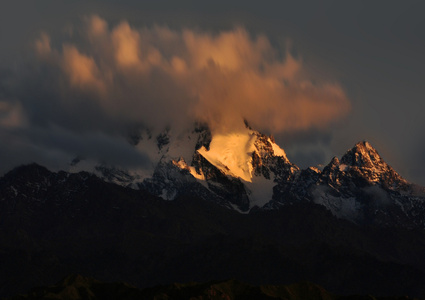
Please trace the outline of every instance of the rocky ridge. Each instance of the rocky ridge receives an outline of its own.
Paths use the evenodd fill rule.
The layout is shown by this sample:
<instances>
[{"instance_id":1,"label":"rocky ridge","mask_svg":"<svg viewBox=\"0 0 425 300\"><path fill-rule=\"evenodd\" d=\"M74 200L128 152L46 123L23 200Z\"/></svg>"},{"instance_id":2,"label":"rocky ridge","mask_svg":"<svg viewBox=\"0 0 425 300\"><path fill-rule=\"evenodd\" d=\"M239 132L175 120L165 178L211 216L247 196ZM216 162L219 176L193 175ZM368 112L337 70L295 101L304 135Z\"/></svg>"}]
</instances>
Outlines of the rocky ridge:
<instances>
[{"instance_id":1,"label":"rocky ridge","mask_svg":"<svg viewBox=\"0 0 425 300\"><path fill-rule=\"evenodd\" d=\"M189 137L192 155L178 157L167 154L167 149L175 149L172 139L168 139L168 144L158 147L158 151L165 151L155 169L152 176L138 183L138 188L147 190L157 196L170 200L185 194L193 194L246 214L253 209L274 209L302 201L323 205L336 216L360 224L376 223L385 226L398 225L411 228L418 227L425 228L425 194L424 189L408 182L386 163L376 150L366 141L359 142L339 159L335 157L322 169L312 167L302 170L289 161L284 151L275 142L273 138L255 131L246 124L246 130L238 134L221 137L219 146L214 141L219 139L212 134L207 126L198 126ZM240 156L233 160L229 159L235 153ZM234 143L228 146L222 146L230 141ZM130 185L127 178L122 184ZM180 145L185 145L185 141L180 141ZM237 165L238 170L229 164ZM242 176L236 177L237 171Z\"/></svg>"},{"instance_id":2,"label":"rocky ridge","mask_svg":"<svg viewBox=\"0 0 425 300\"><path fill-rule=\"evenodd\" d=\"M323 170L313 167L302 170L289 161L284 151L277 145L272 137L259 133L248 126L240 132L225 134L213 134L207 126L198 124L195 128L175 136L170 128L156 134L149 130L133 133L130 140L135 147L148 153L152 162L152 171L125 170L105 165L97 165L88 172L79 173L81 161L72 161L72 173L60 172L56 174L64 180L78 176L88 177L94 174L105 181L144 191L169 201L185 195L196 196L242 213L247 213L260 209L265 210L278 209L283 206L301 202L313 203L324 206L336 216L360 224L378 224L382 226L402 226L410 228L425 228L425 194L424 189L408 182L386 163L376 150L367 141L359 142L339 159L335 156ZM12 186L5 191L13 196L14 191Z\"/></svg>"}]
</instances>

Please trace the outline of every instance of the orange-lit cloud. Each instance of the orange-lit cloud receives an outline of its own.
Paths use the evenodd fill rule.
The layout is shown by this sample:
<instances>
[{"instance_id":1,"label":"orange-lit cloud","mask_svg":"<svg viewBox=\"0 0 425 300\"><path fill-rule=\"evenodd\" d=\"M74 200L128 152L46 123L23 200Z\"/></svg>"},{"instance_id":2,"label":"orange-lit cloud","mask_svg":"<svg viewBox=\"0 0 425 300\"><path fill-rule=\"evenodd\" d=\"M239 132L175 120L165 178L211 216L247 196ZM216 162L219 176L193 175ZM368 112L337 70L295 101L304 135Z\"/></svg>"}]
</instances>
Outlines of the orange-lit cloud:
<instances>
[{"instance_id":1,"label":"orange-lit cloud","mask_svg":"<svg viewBox=\"0 0 425 300\"><path fill-rule=\"evenodd\" d=\"M69 79L71 85L81 88L92 88L101 92L104 88L104 82L99 78L100 72L93 58L87 56L79 52L79 51L75 46L71 45L63 45L63 68L64 72L68 75Z\"/></svg>"},{"instance_id":2,"label":"orange-lit cloud","mask_svg":"<svg viewBox=\"0 0 425 300\"><path fill-rule=\"evenodd\" d=\"M140 60L139 56L140 50L139 43L140 45L140 37L136 30L131 29L127 22L123 22L114 29L111 34L112 41L115 52L115 58L118 65L124 67L135 67L140 64Z\"/></svg>"},{"instance_id":3,"label":"orange-lit cloud","mask_svg":"<svg viewBox=\"0 0 425 300\"><path fill-rule=\"evenodd\" d=\"M88 20L88 26L87 30L90 36L102 36L106 34L107 34L108 26L107 22L103 19L96 15L89 17Z\"/></svg>"},{"instance_id":4,"label":"orange-lit cloud","mask_svg":"<svg viewBox=\"0 0 425 300\"><path fill-rule=\"evenodd\" d=\"M22 105L20 103L16 103L5 101L1 101L0 99L0 127L7 128L12 128L21 127L25 125L26 125L26 121L25 116L22 109Z\"/></svg>"},{"instance_id":5,"label":"orange-lit cloud","mask_svg":"<svg viewBox=\"0 0 425 300\"><path fill-rule=\"evenodd\" d=\"M323 128L347 115L350 109L350 103L342 88L336 83L322 82L317 78L309 78L301 60L295 58L287 51L282 58L264 35L252 37L243 27L215 34L186 29L176 32L166 27L134 28L125 20L110 30L106 21L98 16L91 16L86 23L86 36L88 42L83 52L76 43L64 45L58 62L72 89L96 91L100 107L111 117L133 122L145 122L155 125L166 122L175 123L205 121L215 130L236 130L245 118L257 129L276 133L285 131L302 130L313 128ZM48 35L42 35L36 43L38 53L52 52Z\"/></svg>"},{"instance_id":6,"label":"orange-lit cloud","mask_svg":"<svg viewBox=\"0 0 425 300\"><path fill-rule=\"evenodd\" d=\"M209 34L200 34L186 29L183 33L183 40L188 52L190 62L193 68L199 69L208 67L211 63L231 71L246 70L257 68L265 62L266 55L271 49L269 42L265 37L261 36L253 41L245 30L240 27L232 31L223 32L216 36Z\"/></svg>"},{"instance_id":7,"label":"orange-lit cloud","mask_svg":"<svg viewBox=\"0 0 425 300\"><path fill-rule=\"evenodd\" d=\"M35 48L38 55L46 55L50 54L51 51L50 38L47 34L43 32L40 36L35 42Z\"/></svg>"}]
</instances>

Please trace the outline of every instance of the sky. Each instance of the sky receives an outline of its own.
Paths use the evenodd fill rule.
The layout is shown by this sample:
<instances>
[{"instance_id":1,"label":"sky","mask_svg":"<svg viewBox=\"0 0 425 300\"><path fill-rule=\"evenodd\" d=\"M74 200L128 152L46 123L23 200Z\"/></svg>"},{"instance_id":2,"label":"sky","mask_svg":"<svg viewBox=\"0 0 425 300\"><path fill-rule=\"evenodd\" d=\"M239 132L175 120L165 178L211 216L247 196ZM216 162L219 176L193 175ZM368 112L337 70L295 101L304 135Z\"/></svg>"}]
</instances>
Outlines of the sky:
<instances>
[{"instance_id":1,"label":"sky","mask_svg":"<svg viewBox=\"0 0 425 300\"><path fill-rule=\"evenodd\" d=\"M55 168L61 168L77 155L94 158L124 167L148 165L147 156L130 146L124 136L136 128L184 128L196 121L206 122L215 132L236 130L245 118L253 128L274 136L291 161L303 168L319 164L327 164L333 156L341 156L358 141L367 140L376 148L383 158L408 180L425 186L425 121L423 117L425 88L425 20L422 15L425 8L424 1L212 1L53 1L7 0L2 2L0 15L0 174L18 165L34 161Z\"/></svg>"}]
</instances>

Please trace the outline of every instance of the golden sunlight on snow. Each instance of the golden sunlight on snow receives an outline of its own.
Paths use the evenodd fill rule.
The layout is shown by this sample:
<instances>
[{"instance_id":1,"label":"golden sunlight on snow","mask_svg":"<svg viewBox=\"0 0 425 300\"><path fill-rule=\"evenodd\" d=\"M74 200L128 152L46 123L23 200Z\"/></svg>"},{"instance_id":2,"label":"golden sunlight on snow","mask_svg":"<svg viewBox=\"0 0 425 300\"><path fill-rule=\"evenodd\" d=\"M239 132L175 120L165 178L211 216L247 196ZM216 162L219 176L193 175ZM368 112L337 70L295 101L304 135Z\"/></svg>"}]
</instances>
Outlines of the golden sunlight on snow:
<instances>
[{"instance_id":1,"label":"golden sunlight on snow","mask_svg":"<svg viewBox=\"0 0 425 300\"><path fill-rule=\"evenodd\" d=\"M252 159L251 154L255 149L254 145L255 137L256 136L241 132L239 133L220 134L214 135L210 145L210 150L208 151L203 147L197 151L211 163L220 169L226 174L230 173L234 176L243 179L244 181L251 182L253 168L251 162Z\"/></svg>"}]
</instances>

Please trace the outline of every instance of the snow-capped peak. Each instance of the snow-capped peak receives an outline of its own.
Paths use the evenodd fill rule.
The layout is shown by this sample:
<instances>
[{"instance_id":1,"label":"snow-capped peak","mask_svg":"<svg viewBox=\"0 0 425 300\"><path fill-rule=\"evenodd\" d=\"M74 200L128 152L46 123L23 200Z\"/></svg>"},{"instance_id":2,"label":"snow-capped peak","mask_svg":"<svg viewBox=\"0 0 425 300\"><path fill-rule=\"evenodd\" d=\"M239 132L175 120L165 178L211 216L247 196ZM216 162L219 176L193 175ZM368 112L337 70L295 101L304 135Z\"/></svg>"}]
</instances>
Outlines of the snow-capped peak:
<instances>
[{"instance_id":1,"label":"snow-capped peak","mask_svg":"<svg viewBox=\"0 0 425 300\"><path fill-rule=\"evenodd\" d=\"M247 130L244 132L239 132L224 134L218 134L214 135L210 144L210 149L208 150L203 146L197 151L212 164L218 168L224 173L234 177L238 177L248 182L251 182L253 168L251 163L252 159L251 155L254 150L254 141L255 137Z\"/></svg>"},{"instance_id":2,"label":"snow-capped peak","mask_svg":"<svg viewBox=\"0 0 425 300\"><path fill-rule=\"evenodd\" d=\"M363 141L358 143L343 156L340 163L346 164L351 166L364 167L372 168L380 165L385 164L381 157L375 149L367 141Z\"/></svg>"},{"instance_id":3,"label":"snow-capped peak","mask_svg":"<svg viewBox=\"0 0 425 300\"><path fill-rule=\"evenodd\" d=\"M200 154L213 165L222 171L224 174L239 178L247 182L251 182L254 175L253 156L254 152L258 157L264 157L265 155L282 157L284 161L288 161L285 152L269 137L264 136L257 132L248 128L237 132L214 134L208 150L203 146L197 151Z\"/></svg>"},{"instance_id":4,"label":"snow-capped peak","mask_svg":"<svg viewBox=\"0 0 425 300\"><path fill-rule=\"evenodd\" d=\"M346 165L347 169L371 182L379 182L384 183L390 186L396 184L403 184L407 183L394 169L385 162L374 147L372 147L370 143L366 141L362 141L357 143L353 148L348 150L346 154L341 159L341 164Z\"/></svg>"}]
</instances>

